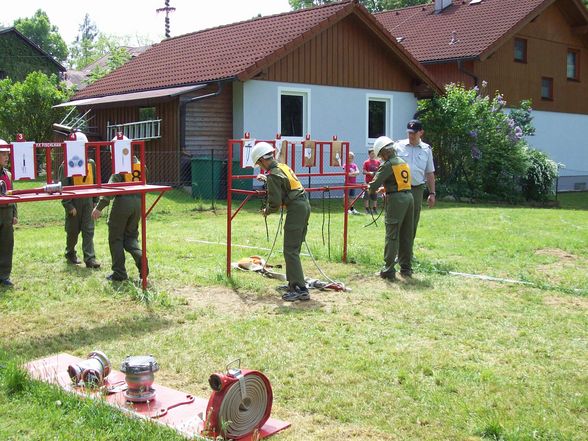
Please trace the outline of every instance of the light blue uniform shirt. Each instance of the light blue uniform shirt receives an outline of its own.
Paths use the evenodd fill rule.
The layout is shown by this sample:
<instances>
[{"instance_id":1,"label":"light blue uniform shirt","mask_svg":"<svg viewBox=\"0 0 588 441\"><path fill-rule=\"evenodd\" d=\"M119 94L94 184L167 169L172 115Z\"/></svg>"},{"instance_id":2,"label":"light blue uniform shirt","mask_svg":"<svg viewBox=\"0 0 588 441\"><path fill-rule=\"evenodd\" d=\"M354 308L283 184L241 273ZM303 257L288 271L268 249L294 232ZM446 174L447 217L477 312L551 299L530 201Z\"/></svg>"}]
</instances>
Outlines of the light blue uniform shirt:
<instances>
[{"instance_id":1,"label":"light blue uniform shirt","mask_svg":"<svg viewBox=\"0 0 588 441\"><path fill-rule=\"evenodd\" d=\"M435 170L432 151L431 147L427 144L421 141L417 146L410 145L408 139L400 140L394 144L394 148L397 152L397 156L404 160L409 165L411 174L411 185L414 186L420 185L426 183L426 174L434 172Z\"/></svg>"}]
</instances>

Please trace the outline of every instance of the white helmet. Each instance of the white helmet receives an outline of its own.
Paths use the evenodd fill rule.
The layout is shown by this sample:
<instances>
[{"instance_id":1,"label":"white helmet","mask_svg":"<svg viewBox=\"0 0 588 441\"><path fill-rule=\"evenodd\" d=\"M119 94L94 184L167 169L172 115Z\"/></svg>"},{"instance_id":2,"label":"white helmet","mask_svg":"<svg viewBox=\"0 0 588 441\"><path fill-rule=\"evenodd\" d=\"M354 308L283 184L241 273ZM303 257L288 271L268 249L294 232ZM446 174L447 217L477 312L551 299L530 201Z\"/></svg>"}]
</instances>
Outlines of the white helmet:
<instances>
[{"instance_id":1,"label":"white helmet","mask_svg":"<svg viewBox=\"0 0 588 441\"><path fill-rule=\"evenodd\" d=\"M10 148L8 147L8 143L2 139L0 139L0 152L10 152Z\"/></svg>"},{"instance_id":2,"label":"white helmet","mask_svg":"<svg viewBox=\"0 0 588 441\"><path fill-rule=\"evenodd\" d=\"M382 136L378 138L377 138L373 146L374 152L378 157L380 153L380 151L384 148L385 148L394 144L394 141L390 138L386 136Z\"/></svg>"},{"instance_id":3,"label":"white helmet","mask_svg":"<svg viewBox=\"0 0 588 441\"><path fill-rule=\"evenodd\" d=\"M83 132L79 131L75 131L74 133L76 142L77 141L82 141L86 143L89 142L87 137Z\"/></svg>"},{"instance_id":4,"label":"white helmet","mask_svg":"<svg viewBox=\"0 0 588 441\"><path fill-rule=\"evenodd\" d=\"M256 164L259 160L261 158L267 155L274 153L275 149L272 145L266 142L258 142L253 148L251 152L251 157L254 164Z\"/></svg>"}]
</instances>

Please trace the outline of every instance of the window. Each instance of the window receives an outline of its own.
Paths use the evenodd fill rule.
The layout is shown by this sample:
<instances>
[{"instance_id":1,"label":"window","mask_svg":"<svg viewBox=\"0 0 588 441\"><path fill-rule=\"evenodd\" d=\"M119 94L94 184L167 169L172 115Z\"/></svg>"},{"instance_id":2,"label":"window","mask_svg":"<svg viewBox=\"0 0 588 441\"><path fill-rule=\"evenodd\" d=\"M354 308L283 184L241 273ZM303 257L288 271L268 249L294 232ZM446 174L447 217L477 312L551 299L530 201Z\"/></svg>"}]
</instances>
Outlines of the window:
<instances>
[{"instance_id":1,"label":"window","mask_svg":"<svg viewBox=\"0 0 588 441\"><path fill-rule=\"evenodd\" d=\"M580 51L573 49L568 49L567 56L567 79L569 80L580 81L579 69L580 65L579 63L580 55Z\"/></svg>"},{"instance_id":2,"label":"window","mask_svg":"<svg viewBox=\"0 0 588 441\"><path fill-rule=\"evenodd\" d=\"M279 130L282 136L287 137L302 137L309 132L310 128L308 123L309 119L308 103L309 99L309 91L295 90L279 90Z\"/></svg>"},{"instance_id":3,"label":"window","mask_svg":"<svg viewBox=\"0 0 588 441\"><path fill-rule=\"evenodd\" d=\"M367 96L367 131L368 143L373 143L374 140L380 136L386 135L391 136L390 131L390 107L391 98L388 96L375 96Z\"/></svg>"},{"instance_id":4,"label":"window","mask_svg":"<svg viewBox=\"0 0 588 441\"><path fill-rule=\"evenodd\" d=\"M155 120L156 118L156 108L154 107L140 107L139 110L139 121L144 121Z\"/></svg>"},{"instance_id":5,"label":"window","mask_svg":"<svg viewBox=\"0 0 588 441\"><path fill-rule=\"evenodd\" d=\"M8 75L6 71L2 70L0 70L0 80L7 78L8 78Z\"/></svg>"},{"instance_id":6,"label":"window","mask_svg":"<svg viewBox=\"0 0 588 441\"><path fill-rule=\"evenodd\" d=\"M515 38L514 43L514 62L527 63L527 39Z\"/></svg>"},{"instance_id":7,"label":"window","mask_svg":"<svg viewBox=\"0 0 588 441\"><path fill-rule=\"evenodd\" d=\"M544 100L553 100L553 78L547 77L542 77L541 84L541 99Z\"/></svg>"}]
</instances>

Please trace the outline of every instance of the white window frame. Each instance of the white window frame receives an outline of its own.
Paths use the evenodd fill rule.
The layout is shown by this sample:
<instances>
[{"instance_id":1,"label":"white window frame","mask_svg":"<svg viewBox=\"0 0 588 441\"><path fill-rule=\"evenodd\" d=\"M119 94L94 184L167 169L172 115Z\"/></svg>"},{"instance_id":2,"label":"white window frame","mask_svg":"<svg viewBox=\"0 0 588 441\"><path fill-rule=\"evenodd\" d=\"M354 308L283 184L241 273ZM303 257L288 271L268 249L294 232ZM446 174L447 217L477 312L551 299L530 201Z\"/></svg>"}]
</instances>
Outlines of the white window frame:
<instances>
[{"instance_id":1,"label":"white window frame","mask_svg":"<svg viewBox=\"0 0 588 441\"><path fill-rule=\"evenodd\" d=\"M386 103L385 133L385 135L393 139L392 126L392 108L393 96L389 95L370 94L366 94L365 111L366 111L365 115L365 136L367 145L373 145L376 138L369 138L369 105L370 101L378 101Z\"/></svg>"},{"instance_id":2,"label":"white window frame","mask_svg":"<svg viewBox=\"0 0 588 441\"><path fill-rule=\"evenodd\" d=\"M303 96L303 133L301 137L291 136L284 136L281 138L291 141L299 141L305 138L306 134L311 133L311 89L306 88L284 87L278 87L277 102L277 128L276 133L281 133L281 99L282 95Z\"/></svg>"}]
</instances>

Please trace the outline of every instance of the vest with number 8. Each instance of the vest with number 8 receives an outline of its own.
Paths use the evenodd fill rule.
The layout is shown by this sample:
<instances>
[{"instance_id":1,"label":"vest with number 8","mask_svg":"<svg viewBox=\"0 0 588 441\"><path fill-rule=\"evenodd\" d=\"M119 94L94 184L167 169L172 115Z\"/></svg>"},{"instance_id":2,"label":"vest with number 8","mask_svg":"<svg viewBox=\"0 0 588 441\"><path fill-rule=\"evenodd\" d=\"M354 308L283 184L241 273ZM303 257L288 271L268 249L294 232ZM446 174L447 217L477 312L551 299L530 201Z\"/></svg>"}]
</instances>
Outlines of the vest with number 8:
<instances>
[{"instance_id":1,"label":"vest with number 8","mask_svg":"<svg viewBox=\"0 0 588 441\"><path fill-rule=\"evenodd\" d=\"M141 171L141 164L142 163L138 162L132 164L132 173L127 173L123 174L124 178L124 182L138 182L142 180Z\"/></svg>"}]
</instances>

